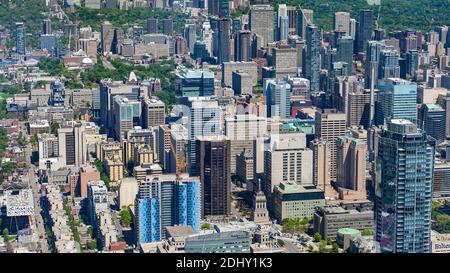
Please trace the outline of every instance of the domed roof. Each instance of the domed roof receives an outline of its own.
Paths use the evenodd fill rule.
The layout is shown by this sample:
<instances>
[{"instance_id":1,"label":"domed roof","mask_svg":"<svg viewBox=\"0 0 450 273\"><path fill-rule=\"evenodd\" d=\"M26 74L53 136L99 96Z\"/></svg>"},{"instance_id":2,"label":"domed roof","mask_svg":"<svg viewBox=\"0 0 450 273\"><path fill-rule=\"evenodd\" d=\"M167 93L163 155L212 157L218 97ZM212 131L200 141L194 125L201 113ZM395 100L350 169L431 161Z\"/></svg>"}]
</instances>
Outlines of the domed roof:
<instances>
[{"instance_id":1,"label":"domed roof","mask_svg":"<svg viewBox=\"0 0 450 273\"><path fill-rule=\"evenodd\" d=\"M93 62L90 58L87 57L82 60L82 64L86 65L90 65L94 63Z\"/></svg>"}]
</instances>

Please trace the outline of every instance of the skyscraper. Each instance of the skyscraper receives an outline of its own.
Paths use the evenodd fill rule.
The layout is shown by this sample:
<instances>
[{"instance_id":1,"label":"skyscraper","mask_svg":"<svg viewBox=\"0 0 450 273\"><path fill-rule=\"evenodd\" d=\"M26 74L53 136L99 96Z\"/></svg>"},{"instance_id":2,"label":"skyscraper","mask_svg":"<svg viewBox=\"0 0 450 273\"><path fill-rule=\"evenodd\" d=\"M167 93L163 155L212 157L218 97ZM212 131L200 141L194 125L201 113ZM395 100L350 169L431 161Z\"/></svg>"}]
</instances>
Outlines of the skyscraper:
<instances>
[{"instance_id":1,"label":"skyscraper","mask_svg":"<svg viewBox=\"0 0 450 273\"><path fill-rule=\"evenodd\" d=\"M266 82L266 90L265 92L267 100L267 117L273 117L277 116L281 118L286 118L290 117L290 111L291 89L291 85L284 80L268 79Z\"/></svg>"},{"instance_id":2,"label":"skyscraper","mask_svg":"<svg viewBox=\"0 0 450 273\"><path fill-rule=\"evenodd\" d=\"M262 40L261 46L262 45L264 46L274 41L275 25L275 13L273 9L270 5L253 5L250 7L249 20L249 29L254 33L259 36Z\"/></svg>"},{"instance_id":3,"label":"skyscraper","mask_svg":"<svg viewBox=\"0 0 450 273\"><path fill-rule=\"evenodd\" d=\"M297 20L296 25L296 34L300 36L304 39L306 38L306 30L308 26L313 24L313 10L307 9L299 9L301 10L297 10L296 19Z\"/></svg>"},{"instance_id":4,"label":"skyscraper","mask_svg":"<svg viewBox=\"0 0 450 273\"><path fill-rule=\"evenodd\" d=\"M135 203L135 213L136 217L135 228L136 243L145 243L159 241L163 239L167 239L167 234L166 227L178 225L185 226L191 226L195 232L200 232L200 210L201 206L200 183L197 177L190 177L183 174L179 180L175 175L159 175L157 176L147 176L145 180L140 182L138 194Z\"/></svg>"},{"instance_id":5,"label":"skyscraper","mask_svg":"<svg viewBox=\"0 0 450 273\"><path fill-rule=\"evenodd\" d=\"M200 136L196 138L198 172L200 176L202 197L203 204L202 217L220 215L229 215L231 211L231 186L230 163L230 140L228 140L223 136L219 136Z\"/></svg>"},{"instance_id":6,"label":"skyscraper","mask_svg":"<svg viewBox=\"0 0 450 273\"><path fill-rule=\"evenodd\" d=\"M140 101L132 101L125 97L119 96L114 96L114 104L113 108L114 112L114 133L115 139L121 141L125 136L126 131L132 129L136 125L140 125L141 110L141 106Z\"/></svg>"},{"instance_id":7,"label":"skyscraper","mask_svg":"<svg viewBox=\"0 0 450 273\"><path fill-rule=\"evenodd\" d=\"M158 33L158 19L153 18L149 18L148 20L147 18L147 33L151 34L156 33Z\"/></svg>"},{"instance_id":8,"label":"skyscraper","mask_svg":"<svg viewBox=\"0 0 450 273\"><path fill-rule=\"evenodd\" d=\"M382 79L385 80L389 78L400 78L400 72L399 57L397 51L393 50L389 50L385 49L387 50L381 50L380 54L380 58L378 75L378 79Z\"/></svg>"},{"instance_id":9,"label":"skyscraper","mask_svg":"<svg viewBox=\"0 0 450 273\"><path fill-rule=\"evenodd\" d=\"M236 33L235 44L234 48L235 52L234 57L235 55L235 61L242 61L249 62L252 56L251 47L251 32L247 30L243 30Z\"/></svg>"},{"instance_id":10,"label":"skyscraper","mask_svg":"<svg viewBox=\"0 0 450 273\"><path fill-rule=\"evenodd\" d=\"M347 12L336 12L334 15L333 27L335 31L339 31L343 32L347 35L350 35L350 14Z\"/></svg>"},{"instance_id":11,"label":"skyscraper","mask_svg":"<svg viewBox=\"0 0 450 273\"><path fill-rule=\"evenodd\" d=\"M172 35L173 31L173 20L172 18L168 18L163 20L163 33L166 35Z\"/></svg>"},{"instance_id":12,"label":"skyscraper","mask_svg":"<svg viewBox=\"0 0 450 273\"><path fill-rule=\"evenodd\" d=\"M198 176L199 164L200 164L197 160L197 154L196 139L197 137L218 135L220 132L220 126L219 121L220 109L217 101L208 98L194 97L190 99L190 115L188 123L189 138L188 149L189 162L188 166L190 175Z\"/></svg>"},{"instance_id":13,"label":"skyscraper","mask_svg":"<svg viewBox=\"0 0 450 273\"><path fill-rule=\"evenodd\" d=\"M357 37L356 43L357 49L356 47L357 52L364 52L366 48L367 44L368 41L372 39L373 27L373 11L371 10L361 10L360 13L358 32Z\"/></svg>"},{"instance_id":14,"label":"skyscraper","mask_svg":"<svg viewBox=\"0 0 450 273\"><path fill-rule=\"evenodd\" d=\"M25 30L25 26L23 22L16 22L16 53L20 55L25 55L26 53L26 45Z\"/></svg>"},{"instance_id":15,"label":"skyscraper","mask_svg":"<svg viewBox=\"0 0 450 273\"><path fill-rule=\"evenodd\" d=\"M112 44L114 36L114 29L111 23L107 21L101 24L101 49L103 54L107 53L112 51Z\"/></svg>"},{"instance_id":16,"label":"skyscraper","mask_svg":"<svg viewBox=\"0 0 450 273\"><path fill-rule=\"evenodd\" d=\"M192 53L193 53L194 45L197 39L196 32L196 28L195 24L189 23L190 24L186 24L184 30L184 37L186 41L188 50Z\"/></svg>"},{"instance_id":17,"label":"skyscraper","mask_svg":"<svg viewBox=\"0 0 450 273\"><path fill-rule=\"evenodd\" d=\"M160 100L158 100L153 98L151 99L147 99L143 101L142 106L143 107L142 112L142 124L144 128L154 127L158 127L160 125L165 123L165 104Z\"/></svg>"},{"instance_id":18,"label":"skyscraper","mask_svg":"<svg viewBox=\"0 0 450 273\"><path fill-rule=\"evenodd\" d=\"M230 43L230 19L226 18L211 18L211 27L213 31L213 56L217 57L217 61L219 64L224 62L228 62L231 60Z\"/></svg>"},{"instance_id":19,"label":"skyscraper","mask_svg":"<svg viewBox=\"0 0 450 273\"><path fill-rule=\"evenodd\" d=\"M436 104L423 104L420 113L420 123L419 127L425 132L432 137L439 143L445 140L445 110Z\"/></svg>"},{"instance_id":20,"label":"skyscraper","mask_svg":"<svg viewBox=\"0 0 450 273\"><path fill-rule=\"evenodd\" d=\"M287 40L287 38L289 34L289 19L287 11L287 7L286 4L280 4L279 6L278 4L277 21L277 39L280 40Z\"/></svg>"},{"instance_id":21,"label":"skyscraper","mask_svg":"<svg viewBox=\"0 0 450 273\"><path fill-rule=\"evenodd\" d=\"M326 141L329 146L330 150L330 179L336 181L336 150L337 152L336 144L337 138L345 136L346 126L346 117L345 113L339 112L335 109L324 109L316 111L315 116L315 134L317 138L323 141Z\"/></svg>"},{"instance_id":22,"label":"skyscraper","mask_svg":"<svg viewBox=\"0 0 450 273\"><path fill-rule=\"evenodd\" d=\"M336 181L339 186L339 192L340 198L344 200L348 199L353 200L357 199L362 200L366 200L366 157L367 145L365 141L360 139L357 139L351 136L339 137L336 143L337 147L336 166L337 174Z\"/></svg>"},{"instance_id":23,"label":"skyscraper","mask_svg":"<svg viewBox=\"0 0 450 273\"><path fill-rule=\"evenodd\" d=\"M306 30L307 44L307 48L305 49L306 57L303 62L304 66L303 74L306 78L310 80L310 88L312 92L320 90L320 50L321 36L320 31L318 27L313 25L309 25Z\"/></svg>"},{"instance_id":24,"label":"skyscraper","mask_svg":"<svg viewBox=\"0 0 450 273\"><path fill-rule=\"evenodd\" d=\"M338 38L336 44L336 53L335 58L332 60L338 62L343 62L347 63L349 69L347 69L347 75L351 75L353 70L353 50L354 40L350 37L352 36L345 36Z\"/></svg>"},{"instance_id":25,"label":"skyscraper","mask_svg":"<svg viewBox=\"0 0 450 273\"><path fill-rule=\"evenodd\" d=\"M434 171L434 164L435 142L408 120L394 119L389 122L387 128L380 133L376 167L375 204L376 240L380 242L381 250L385 252L408 253L421 253L430 251L431 235L431 209L432 187Z\"/></svg>"},{"instance_id":26,"label":"skyscraper","mask_svg":"<svg viewBox=\"0 0 450 273\"><path fill-rule=\"evenodd\" d=\"M43 20L42 33L42 34L46 35L44 34L52 34L52 30L51 19L47 18Z\"/></svg>"},{"instance_id":27,"label":"skyscraper","mask_svg":"<svg viewBox=\"0 0 450 273\"><path fill-rule=\"evenodd\" d=\"M379 87L380 93L380 99L381 109L378 110L377 117L377 124L383 124L385 120L394 119L407 119L415 123L417 119L417 108L416 104L417 96L417 84L397 78L391 78L386 81L380 82Z\"/></svg>"}]
</instances>

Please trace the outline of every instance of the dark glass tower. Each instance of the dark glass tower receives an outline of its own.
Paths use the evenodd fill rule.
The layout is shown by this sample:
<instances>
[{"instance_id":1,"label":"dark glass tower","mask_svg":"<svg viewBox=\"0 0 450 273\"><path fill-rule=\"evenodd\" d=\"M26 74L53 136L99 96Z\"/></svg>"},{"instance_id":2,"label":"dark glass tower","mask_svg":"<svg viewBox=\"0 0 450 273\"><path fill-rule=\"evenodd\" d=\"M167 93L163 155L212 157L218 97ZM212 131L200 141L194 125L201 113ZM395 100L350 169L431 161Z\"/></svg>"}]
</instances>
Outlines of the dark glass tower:
<instances>
[{"instance_id":1,"label":"dark glass tower","mask_svg":"<svg viewBox=\"0 0 450 273\"><path fill-rule=\"evenodd\" d=\"M382 252L411 253L422 253L430 251L431 213L432 183L433 185L434 165L435 141L408 120L395 119L388 123L387 128L382 131L379 136L378 153L376 164L375 207L376 239L380 244Z\"/></svg>"}]
</instances>

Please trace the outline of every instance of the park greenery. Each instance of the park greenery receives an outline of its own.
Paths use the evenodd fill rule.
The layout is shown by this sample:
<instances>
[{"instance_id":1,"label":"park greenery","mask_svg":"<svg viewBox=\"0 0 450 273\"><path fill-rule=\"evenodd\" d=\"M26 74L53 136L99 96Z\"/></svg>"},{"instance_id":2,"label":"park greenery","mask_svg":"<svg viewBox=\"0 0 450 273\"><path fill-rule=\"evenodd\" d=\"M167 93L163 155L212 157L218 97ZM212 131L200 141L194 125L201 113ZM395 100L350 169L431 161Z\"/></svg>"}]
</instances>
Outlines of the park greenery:
<instances>
[{"instance_id":1,"label":"park greenery","mask_svg":"<svg viewBox=\"0 0 450 273\"><path fill-rule=\"evenodd\" d=\"M83 7L76 7L73 13L67 13L72 22L80 22L80 27L90 26L95 31L100 31L101 25L104 21L109 21L114 26L123 28L124 30L135 25L141 26L146 30L146 20L150 18L154 18L159 20L159 29L162 33L162 19L173 18L173 31L178 34L182 33L186 19L189 17L183 13L163 10L158 8L131 8L127 10L111 9L91 9Z\"/></svg>"},{"instance_id":2,"label":"park greenery","mask_svg":"<svg viewBox=\"0 0 450 273\"><path fill-rule=\"evenodd\" d=\"M440 210L443 206L443 204L435 201L433 201L432 206L432 228L437 231L441 233L450 233L450 217L449 215L442 212Z\"/></svg>"},{"instance_id":3,"label":"park greenery","mask_svg":"<svg viewBox=\"0 0 450 273\"><path fill-rule=\"evenodd\" d=\"M80 225L80 222L75 222L74 218L71 212L71 209L68 203L68 199L66 198L64 198L63 203L63 207L67 216L68 216L69 221L69 225L73 234L74 238L74 242L75 241L79 243L81 242L81 239L80 234L78 230L78 226Z\"/></svg>"},{"instance_id":4,"label":"park greenery","mask_svg":"<svg viewBox=\"0 0 450 273\"><path fill-rule=\"evenodd\" d=\"M120 215L121 223L122 225L126 227L130 227L130 226L132 222L132 215L129 206L122 206L122 208L119 214Z\"/></svg>"},{"instance_id":5,"label":"park greenery","mask_svg":"<svg viewBox=\"0 0 450 273\"><path fill-rule=\"evenodd\" d=\"M333 17L334 13L340 11L349 12L353 18L359 21L359 11L363 9L372 9L375 13L375 20L378 16L378 12L380 9L379 23L379 27L386 29L388 32L396 30L409 29L414 29L428 31L432 29L437 25L450 25L450 17L448 12L443 12L450 10L450 1L446 0L423 0L419 1L401 0L381 0L381 6L369 5L368 0L355 0L351 1L345 0L336 0L332 1L326 0L271 0L269 1L276 9L279 4L285 4L305 9L312 9L314 12L313 20L315 24L327 31L331 31L333 27ZM239 10L231 16L236 17L247 12L244 10Z\"/></svg>"},{"instance_id":6,"label":"park greenery","mask_svg":"<svg viewBox=\"0 0 450 273\"><path fill-rule=\"evenodd\" d=\"M107 188L109 188L109 185L110 181L109 177L106 173L106 171L101 160L97 159L96 159L94 163L95 166L100 173L100 177L102 181L103 180Z\"/></svg>"},{"instance_id":7,"label":"park greenery","mask_svg":"<svg viewBox=\"0 0 450 273\"><path fill-rule=\"evenodd\" d=\"M309 231L312 221L312 219L307 219L309 218L300 219L298 218L292 219L287 218L282 221L283 231L289 233L304 233Z\"/></svg>"},{"instance_id":8,"label":"park greenery","mask_svg":"<svg viewBox=\"0 0 450 273\"><path fill-rule=\"evenodd\" d=\"M212 229L212 225L209 223L202 223L201 225L201 229L203 230L207 230Z\"/></svg>"}]
</instances>

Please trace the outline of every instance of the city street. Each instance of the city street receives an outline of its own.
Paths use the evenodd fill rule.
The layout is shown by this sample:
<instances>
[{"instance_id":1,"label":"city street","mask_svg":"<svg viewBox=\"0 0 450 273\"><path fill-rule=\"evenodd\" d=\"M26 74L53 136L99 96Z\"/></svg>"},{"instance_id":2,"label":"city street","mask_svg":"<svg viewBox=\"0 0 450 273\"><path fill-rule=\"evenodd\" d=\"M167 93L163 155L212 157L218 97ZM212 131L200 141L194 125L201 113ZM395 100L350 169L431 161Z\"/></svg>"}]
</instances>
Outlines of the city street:
<instances>
[{"instance_id":1,"label":"city street","mask_svg":"<svg viewBox=\"0 0 450 273\"><path fill-rule=\"evenodd\" d=\"M29 184L33 192L34 204L34 208L35 212L33 218L35 227L33 230L37 232L37 236L39 239L40 246L43 253L50 253L47 241L45 232L44 221L41 214L42 208L41 209L40 198L41 195L39 191L40 185L41 184L37 184L38 180L35 173L35 166L31 162L31 152L32 154L31 146L29 143L29 137L27 137L28 144L25 148L25 158L26 156L28 166ZM27 132L24 123L22 123L22 130L24 135L27 136Z\"/></svg>"}]
</instances>

